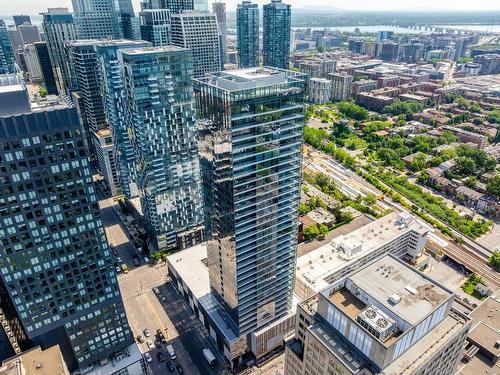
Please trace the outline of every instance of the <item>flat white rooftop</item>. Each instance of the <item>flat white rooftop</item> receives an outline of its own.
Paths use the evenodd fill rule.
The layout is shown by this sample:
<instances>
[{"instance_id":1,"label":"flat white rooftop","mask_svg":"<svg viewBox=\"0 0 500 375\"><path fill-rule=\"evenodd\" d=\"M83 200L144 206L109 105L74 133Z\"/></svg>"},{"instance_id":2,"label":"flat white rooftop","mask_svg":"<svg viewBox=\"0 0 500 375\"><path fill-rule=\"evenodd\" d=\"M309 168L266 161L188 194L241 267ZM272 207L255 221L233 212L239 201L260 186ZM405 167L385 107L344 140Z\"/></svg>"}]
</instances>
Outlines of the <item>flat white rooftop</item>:
<instances>
[{"instance_id":1,"label":"flat white rooftop","mask_svg":"<svg viewBox=\"0 0 500 375\"><path fill-rule=\"evenodd\" d=\"M367 255L412 230L422 234L429 230L411 216L402 216L395 212L387 215L364 226L348 234L340 236L334 239L328 244L298 258L296 266L296 277L301 280L304 284L313 290L318 292L330 285L335 280L329 280L328 276L332 275L343 268L354 262L358 259ZM405 220L407 224L403 225L399 219Z\"/></svg>"},{"instance_id":2,"label":"flat white rooftop","mask_svg":"<svg viewBox=\"0 0 500 375\"><path fill-rule=\"evenodd\" d=\"M425 317L435 310L446 300L452 297L453 293L402 262L391 256L386 255L355 273L348 278L360 289L388 310L392 312L411 325L415 325ZM397 293L401 298L400 303L394 304L388 299Z\"/></svg>"}]
</instances>

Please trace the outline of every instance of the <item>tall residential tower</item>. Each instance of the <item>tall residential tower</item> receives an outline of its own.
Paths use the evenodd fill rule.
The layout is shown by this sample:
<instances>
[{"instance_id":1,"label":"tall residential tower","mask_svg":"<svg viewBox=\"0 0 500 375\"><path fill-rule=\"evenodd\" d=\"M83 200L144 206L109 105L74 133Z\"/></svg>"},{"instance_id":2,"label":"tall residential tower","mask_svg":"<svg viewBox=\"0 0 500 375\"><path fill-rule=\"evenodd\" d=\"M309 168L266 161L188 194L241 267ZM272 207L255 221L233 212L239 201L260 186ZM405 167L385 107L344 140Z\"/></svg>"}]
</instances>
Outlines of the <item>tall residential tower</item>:
<instances>
[{"instance_id":1,"label":"tall residential tower","mask_svg":"<svg viewBox=\"0 0 500 375\"><path fill-rule=\"evenodd\" d=\"M182 249L203 241L203 215L200 174L192 97L192 82L193 66L191 52L187 49L171 46L125 50L121 52L124 72L125 101L127 125L131 135L131 143L134 149L138 188L146 224L159 249Z\"/></svg>"},{"instance_id":2,"label":"tall residential tower","mask_svg":"<svg viewBox=\"0 0 500 375\"><path fill-rule=\"evenodd\" d=\"M238 4L237 9L237 46L239 67L244 68L256 67L259 66L259 10L257 4L253 4L249 1L244 0L242 4Z\"/></svg>"},{"instance_id":3,"label":"tall residential tower","mask_svg":"<svg viewBox=\"0 0 500 375\"><path fill-rule=\"evenodd\" d=\"M210 238L207 245L210 288L225 310L227 317L226 323L237 336L247 335L286 315L291 306L294 282L300 191L304 114L304 77L299 73L266 68L251 68L214 73L195 81L195 94L200 124L200 152L204 187L205 219Z\"/></svg>"},{"instance_id":4,"label":"tall residential tower","mask_svg":"<svg viewBox=\"0 0 500 375\"><path fill-rule=\"evenodd\" d=\"M6 25L4 21L0 19L0 74L15 73L16 69L15 57L12 44L8 34Z\"/></svg>"},{"instance_id":5,"label":"tall residential tower","mask_svg":"<svg viewBox=\"0 0 500 375\"><path fill-rule=\"evenodd\" d=\"M275 67L283 69L288 69L289 65L291 29L291 6L283 3L279 0L274 0L269 4L264 5L263 10L263 65Z\"/></svg>"}]
</instances>

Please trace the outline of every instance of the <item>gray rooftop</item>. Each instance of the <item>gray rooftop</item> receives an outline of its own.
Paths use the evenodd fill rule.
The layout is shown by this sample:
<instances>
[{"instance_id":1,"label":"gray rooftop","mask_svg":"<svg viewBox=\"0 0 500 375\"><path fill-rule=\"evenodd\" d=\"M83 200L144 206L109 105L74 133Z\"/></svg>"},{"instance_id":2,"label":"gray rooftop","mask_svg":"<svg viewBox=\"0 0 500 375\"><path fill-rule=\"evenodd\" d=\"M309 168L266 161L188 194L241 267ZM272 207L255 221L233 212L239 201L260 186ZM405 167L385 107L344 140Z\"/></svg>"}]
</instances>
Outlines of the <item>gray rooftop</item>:
<instances>
[{"instance_id":1,"label":"gray rooftop","mask_svg":"<svg viewBox=\"0 0 500 375\"><path fill-rule=\"evenodd\" d=\"M415 325L424 318L430 314L436 309L446 300L452 297L453 293L394 257L386 255L350 276L349 279L353 282L362 290L387 309L392 312L411 325ZM401 301L394 306L389 300L389 297L398 293L401 297Z\"/></svg>"}]
</instances>

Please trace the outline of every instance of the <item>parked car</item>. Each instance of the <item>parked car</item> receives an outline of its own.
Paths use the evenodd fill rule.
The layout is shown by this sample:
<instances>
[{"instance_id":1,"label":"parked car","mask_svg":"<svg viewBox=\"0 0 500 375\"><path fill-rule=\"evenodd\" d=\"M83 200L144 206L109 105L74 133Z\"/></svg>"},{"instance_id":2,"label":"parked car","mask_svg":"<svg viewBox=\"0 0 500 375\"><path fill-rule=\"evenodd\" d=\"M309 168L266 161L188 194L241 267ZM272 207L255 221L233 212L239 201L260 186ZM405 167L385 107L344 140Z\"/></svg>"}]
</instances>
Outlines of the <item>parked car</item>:
<instances>
[{"instance_id":1,"label":"parked car","mask_svg":"<svg viewBox=\"0 0 500 375\"><path fill-rule=\"evenodd\" d=\"M144 356L144 357L146 361L146 362L150 363L152 362L152 358L150 354L149 353L145 353Z\"/></svg>"},{"instance_id":2,"label":"parked car","mask_svg":"<svg viewBox=\"0 0 500 375\"><path fill-rule=\"evenodd\" d=\"M154 287L153 290L156 295L159 295L160 293L160 291L158 287Z\"/></svg>"},{"instance_id":3,"label":"parked car","mask_svg":"<svg viewBox=\"0 0 500 375\"><path fill-rule=\"evenodd\" d=\"M170 360L166 363L168 369L169 369L170 372L174 372L175 370L175 368Z\"/></svg>"},{"instance_id":4,"label":"parked car","mask_svg":"<svg viewBox=\"0 0 500 375\"><path fill-rule=\"evenodd\" d=\"M120 258L118 255L117 260L119 263L123 263L122 258L121 260L121 256Z\"/></svg>"},{"instance_id":5,"label":"parked car","mask_svg":"<svg viewBox=\"0 0 500 375\"><path fill-rule=\"evenodd\" d=\"M116 273L120 273L121 272L121 268L118 266L115 267Z\"/></svg>"},{"instance_id":6,"label":"parked car","mask_svg":"<svg viewBox=\"0 0 500 375\"><path fill-rule=\"evenodd\" d=\"M154 348L154 344L153 344L152 340L148 339L146 342L149 349L153 349Z\"/></svg>"},{"instance_id":7,"label":"parked car","mask_svg":"<svg viewBox=\"0 0 500 375\"><path fill-rule=\"evenodd\" d=\"M145 328L143 331L145 337L148 337L146 338L150 337L150 332L148 328Z\"/></svg>"},{"instance_id":8,"label":"parked car","mask_svg":"<svg viewBox=\"0 0 500 375\"><path fill-rule=\"evenodd\" d=\"M182 366L179 364L177 364L176 369L178 373L179 374L183 374L184 372Z\"/></svg>"},{"instance_id":9,"label":"parked car","mask_svg":"<svg viewBox=\"0 0 500 375\"><path fill-rule=\"evenodd\" d=\"M142 335L138 335L136 338L139 343L143 343L145 341Z\"/></svg>"}]
</instances>

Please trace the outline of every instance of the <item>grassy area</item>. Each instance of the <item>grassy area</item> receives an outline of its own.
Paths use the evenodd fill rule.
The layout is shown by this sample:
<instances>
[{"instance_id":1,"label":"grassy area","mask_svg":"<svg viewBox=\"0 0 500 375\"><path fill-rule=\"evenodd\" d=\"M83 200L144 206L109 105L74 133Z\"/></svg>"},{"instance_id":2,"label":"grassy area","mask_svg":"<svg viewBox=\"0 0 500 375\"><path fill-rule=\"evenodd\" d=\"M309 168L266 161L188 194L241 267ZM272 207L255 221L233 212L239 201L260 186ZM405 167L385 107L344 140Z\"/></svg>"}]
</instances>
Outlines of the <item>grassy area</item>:
<instances>
[{"instance_id":1,"label":"grassy area","mask_svg":"<svg viewBox=\"0 0 500 375\"><path fill-rule=\"evenodd\" d=\"M461 287L464 292L480 300L482 300L486 298L486 296L484 296L479 293L475 290L476 286L480 283L484 285L485 285L485 281L481 279L481 277L473 273L469 278Z\"/></svg>"}]
</instances>

